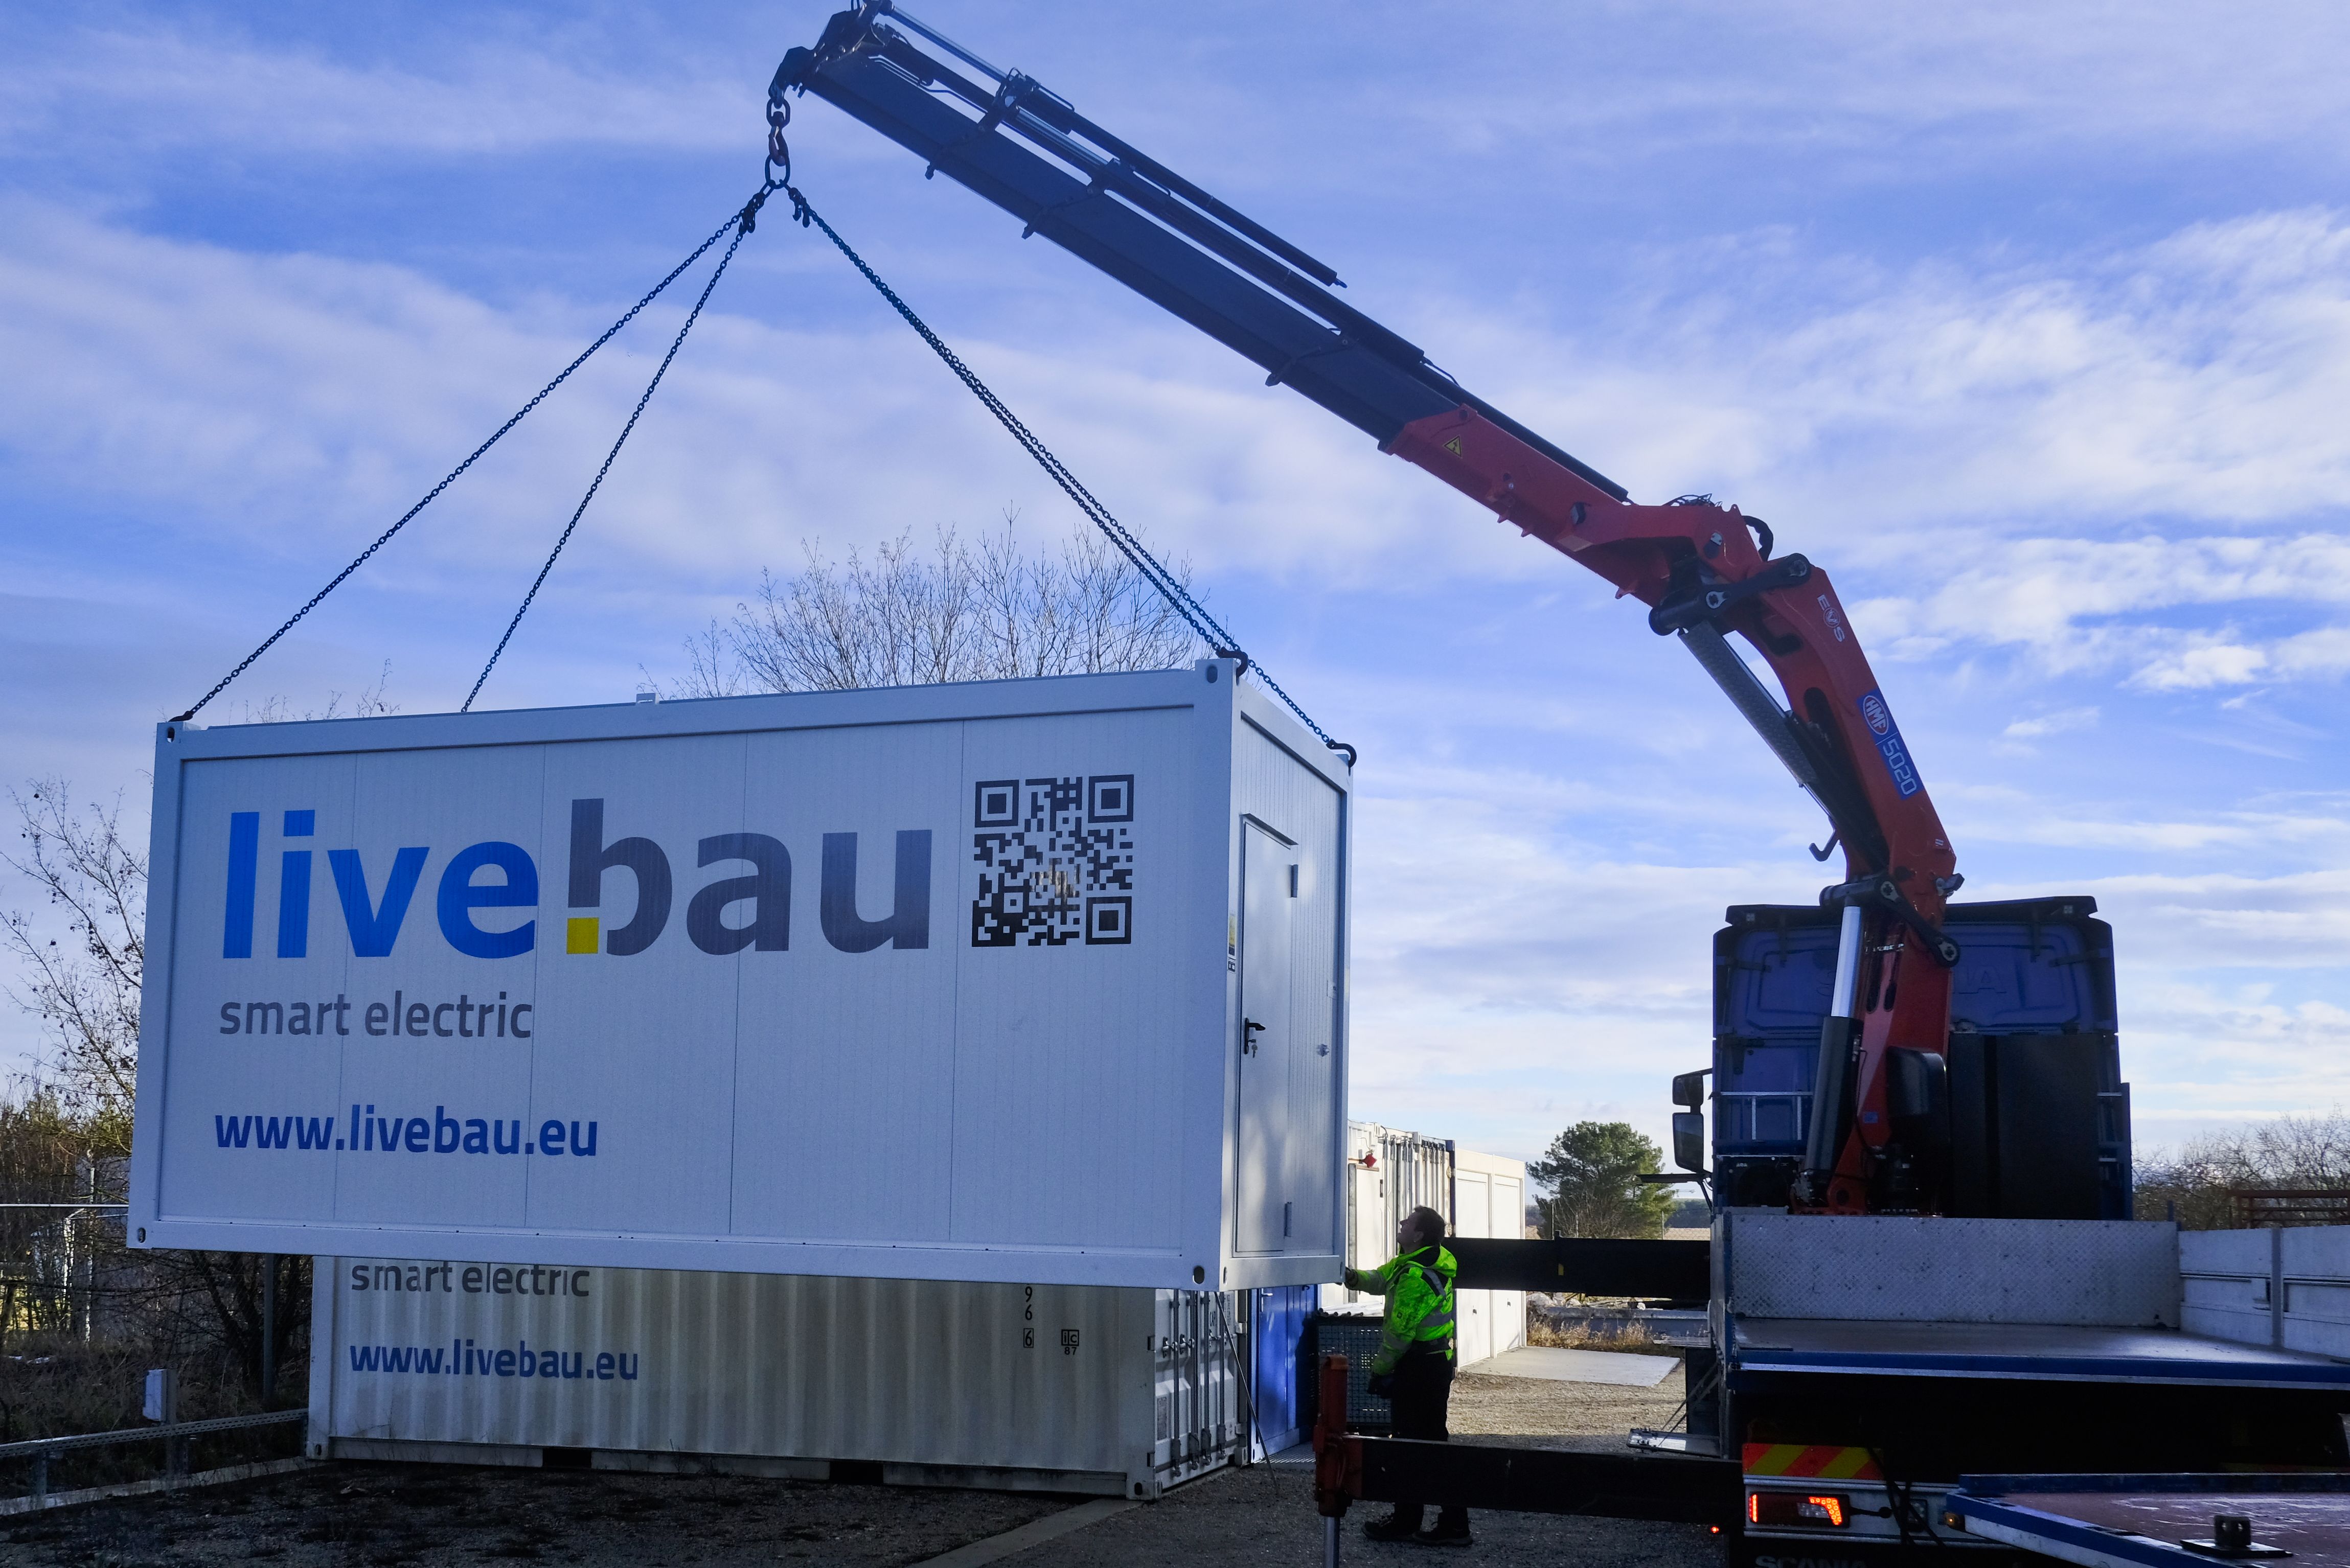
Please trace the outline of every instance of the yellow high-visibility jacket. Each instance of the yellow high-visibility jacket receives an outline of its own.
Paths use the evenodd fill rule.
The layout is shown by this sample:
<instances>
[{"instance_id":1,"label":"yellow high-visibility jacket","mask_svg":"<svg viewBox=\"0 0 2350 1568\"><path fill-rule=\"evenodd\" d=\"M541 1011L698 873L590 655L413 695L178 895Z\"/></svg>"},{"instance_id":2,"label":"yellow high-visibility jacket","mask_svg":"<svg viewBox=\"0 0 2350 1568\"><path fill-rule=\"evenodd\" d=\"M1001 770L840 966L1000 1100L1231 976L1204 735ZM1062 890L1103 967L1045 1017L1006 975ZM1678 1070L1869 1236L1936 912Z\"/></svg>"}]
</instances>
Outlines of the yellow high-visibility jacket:
<instances>
[{"instance_id":1,"label":"yellow high-visibility jacket","mask_svg":"<svg viewBox=\"0 0 2350 1568\"><path fill-rule=\"evenodd\" d=\"M1344 1281L1349 1289L1386 1298L1380 1343L1368 1369L1374 1376L1393 1373L1399 1359L1414 1345L1431 1345L1450 1362L1454 1357L1456 1261L1451 1251L1437 1244L1402 1255L1368 1272L1347 1268Z\"/></svg>"}]
</instances>

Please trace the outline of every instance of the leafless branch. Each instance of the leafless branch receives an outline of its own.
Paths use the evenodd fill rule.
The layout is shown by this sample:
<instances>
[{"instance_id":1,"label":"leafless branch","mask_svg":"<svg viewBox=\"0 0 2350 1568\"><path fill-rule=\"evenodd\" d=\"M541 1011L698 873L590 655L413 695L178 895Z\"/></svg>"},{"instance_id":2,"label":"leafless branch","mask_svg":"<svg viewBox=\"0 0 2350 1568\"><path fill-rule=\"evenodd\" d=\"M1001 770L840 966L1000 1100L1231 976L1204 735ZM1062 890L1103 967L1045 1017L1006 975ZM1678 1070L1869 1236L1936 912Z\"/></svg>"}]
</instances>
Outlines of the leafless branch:
<instances>
[{"instance_id":1,"label":"leafless branch","mask_svg":"<svg viewBox=\"0 0 2350 1568\"><path fill-rule=\"evenodd\" d=\"M837 566L811 541L801 573L782 581L764 573L754 602L740 605L733 619L687 640L688 671L672 694L686 697L733 695L748 691L830 690L1168 668L1181 665L1200 651L1189 628L1126 557L1091 529L1080 527L1055 551L1028 551L1017 536L1016 513L1007 509L1001 530L971 547L950 527L937 529L930 552L916 549L910 531L877 547L869 559L854 549ZM1189 567L1178 562L1173 574L1188 586Z\"/></svg>"}]
</instances>

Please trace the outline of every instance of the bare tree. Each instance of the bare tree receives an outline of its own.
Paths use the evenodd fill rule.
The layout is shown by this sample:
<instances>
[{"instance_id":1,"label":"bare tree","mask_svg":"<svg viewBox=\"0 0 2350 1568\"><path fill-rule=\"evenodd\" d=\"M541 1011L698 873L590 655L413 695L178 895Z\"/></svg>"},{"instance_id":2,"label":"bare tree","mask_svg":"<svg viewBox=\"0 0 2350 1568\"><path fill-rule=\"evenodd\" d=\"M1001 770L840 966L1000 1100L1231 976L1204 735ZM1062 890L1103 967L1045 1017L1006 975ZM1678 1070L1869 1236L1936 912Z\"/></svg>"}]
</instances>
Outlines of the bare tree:
<instances>
[{"instance_id":1,"label":"bare tree","mask_svg":"<svg viewBox=\"0 0 2350 1568\"><path fill-rule=\"evenodd\" d=\"M43 926L24 909L0 913L0 947L17 961L20 980L5 994L46 1026L54 1054L44 1082L64 1116L83 1129L90 1155L119 1158L129 1155L142 980L147 859L120 834L120 797L109 806L75 807L65 782L51 778L9 793L19 821L21 850L0 857L66 924L62 935L46 936Z\"/></svg>"},{"instance_id":2,"label":"bare tree","mask_svg":"<svg viewBox=\"0 0 2350 1568\"><path fill-rule=\"evenodd\" d=\"M349 712L342 711L346 693L339 690L329 691L324 708L296 714L284 694L273 695L258 704L244 702L240 722L254 723L324 721L345 717L369 717L397 713L400 705L386 699L392 661L385 659L374 685L351 694Z\"/></svg>"},{"instance_id":3,"label":"bare tree","mask_svg":"<svg viewBox=\"0 0 2350 1568\"><path fill-rule=\"evenodd\" d=\"M2140 1158L2134 1172L2137 1212L2140 1218L2161 1219L2172 1214L2188 1229L2228 1228L2238 1222L2231 1193L2260 1189L2350 1192L2350 1117L2338 1108L2323 1115L2288 1116L2192 1138L2173 1157Z\"/></svg>"},{"instance_id":4,"label":"bare tree","mask_svg":"<svg viewBox=\"0 0 2350 1568\"><path fill-rule=\"evenodd\" d=\"M808 543L805 570L782 583L764 572L756 602L740 605L733 618L686 642L690 672L674 689L682 697L733 696L747 691L828 690L1171 668L1198 656L1201 645L1189 626L1125 556L1096 531L1081 524L1055 551L1024 552L1009 509L1001 531L968 546L951 528L939 528L930 553L916 550L910 531L877 547L869 562L854 549L837 567ZM1180 562L1170 570L1188 588L1189 567Z\"/></svg>"},{"instance_id":5,"label":"bare tree","mask_svg":"<svg viewBox=\"0 0 2350 1568\"><path fill-rule=\"evenodd\" d=\"M261 1387L263 1366L289 1366L289 1349L306 1336L308 1259L202 1252L130 1253L123 1241L120 1211L132 1138L149 864L121 831L121 802L77 806L65 782L51 778L11 791L21 847L0 853L0 862L25 880L48 913L16 909L0 913L0 952L15 960L16 976L0 992L43 1023L47 1051L32 1075L0 1106L0 1197L14 1204L88 1205L64 1210L9 1210L0 1223L0 1333L20 1325L65 1333L87 1344L106 1304L111 1330L139 1325L161 1347L206 1346L267 1404L276 1390ZM377 683L351 701L355 716L388 713L388 662ZM295 718L281 697L244 711L246 723ZM304 720L339 717L345 697L338 691ZM265 1355L265 1324L274 1336Z\"/></svg>"}]
</instances>

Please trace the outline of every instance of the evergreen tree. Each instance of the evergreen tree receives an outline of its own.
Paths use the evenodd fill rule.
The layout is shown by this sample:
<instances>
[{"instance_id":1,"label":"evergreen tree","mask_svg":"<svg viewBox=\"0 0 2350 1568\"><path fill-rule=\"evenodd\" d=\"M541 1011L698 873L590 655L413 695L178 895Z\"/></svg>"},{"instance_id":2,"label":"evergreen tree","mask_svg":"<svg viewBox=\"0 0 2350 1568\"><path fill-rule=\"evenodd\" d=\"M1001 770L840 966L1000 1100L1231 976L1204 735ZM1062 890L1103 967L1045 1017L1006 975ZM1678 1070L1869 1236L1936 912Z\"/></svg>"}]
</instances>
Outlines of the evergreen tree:
<instances>
[{"instance_id":1,"label":"evergreen tree","mask_svg":"<svg viewBox=\"0 0 2350 1568\"><path fill-rule=\"evenodd\" d=\"M1529 1177L1551 1193L1540 1201L1544 1236L1574 1238L1655 1238L1661 1235L1676 1198L1666 1186L1639 1182L1638 1177L1659 1171L1662 1156L1657 1145L1628 1124L1585 1121L1556 1136L1542 1158L1528 1165Z\"/></svg>"}]
</instances>

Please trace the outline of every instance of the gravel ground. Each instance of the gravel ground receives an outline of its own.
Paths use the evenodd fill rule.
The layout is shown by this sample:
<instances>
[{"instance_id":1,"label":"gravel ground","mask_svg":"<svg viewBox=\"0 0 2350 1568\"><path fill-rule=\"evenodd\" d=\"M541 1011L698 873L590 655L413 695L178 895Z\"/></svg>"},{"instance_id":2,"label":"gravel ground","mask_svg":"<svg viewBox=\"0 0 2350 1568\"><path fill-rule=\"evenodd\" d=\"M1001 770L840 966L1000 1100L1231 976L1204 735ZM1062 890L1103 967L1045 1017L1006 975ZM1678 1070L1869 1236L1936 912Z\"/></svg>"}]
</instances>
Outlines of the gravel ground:
<instances>
[{"instance_id":1,"label":"gravel ground","mask_svg":"<svg viewBox=\"0 0 2350 1568\"><path fill-rule=\"evenodd\" d=\"M920 1490L724 1477L338 1462L263 1480L78 1506L0 1523L0 1563L96 1568L267 1563L275 1568L483 1567L504 1561L635 1568L789 1563L910 1564L1058 1511L1068 1500L1028 1494Z\"/></svg>"},{"instance_id":2,"label":"gravel ground","mask_svg":"<svg viewBox=\"0 0 2350 1568\"><path fill-rule=\"evenodd\" d=\"M80 1506L0 1523L0 1563L85 1568L267 1563L274 1568L487 1568L502 1560L622 1568L729 1568L754 1563L910 1564L1058 1511L1076 1500L1024 1494L597 1471L336 1463L254 1482ZM1319 1565L1322 1536L1306 1468L1262 1466L1206 1480L1001 1561L1019 1568L1133 1568L1212 1563ZM1652 1390L1468 1374L1456 1382L1451 1425L1459 1440L1618 1449L1631 1426L1668 1426L1680 1399L1678 1374ZM1580 1568L1721 1568L1719 1544L1696 1527L1480 1512L1472 1561L1498 1568L1573 1562ZM1419 1548L1367 1542L1359 1525L1380 1510L1357 1506L1345 1521L1345 1561L1361 1564L1431 1561Z\"/></svg>"},{"instance_id":3,"label":"gravel ground","mask_svg":"<svg viewBox=\"0 0 2350 1568\"><path fill-rule=\"evenodd\" d=\"M1618 1449L1632 1428L1671 1428L1682 1402L1682 1377L1677 1367L1652 1389L1466 1373L1456 1377L1450 1424L1455 1438L1474 1435L1523 1438L1576 1438L1588 1441L1556 1445L1563 1447L1603 1446Z\"/></svg>"},{"instance_id":4,"label":"gravel ground","mask_svg":"<svg viewBox=\"0 0 2350 1568\"><path fill-rule=\"evenodd\" d=\"M1003 1560L1006 1568L1169 1568L1206 1563L1276 1564L1315 1568L1321 1563L1322 1528L1311 1498L1311 1470L1304 1468L1261 1466L1191 1484L1151 1507L1135 1509ZM1667 1427L1681 1401L1678 1372L1653 1390L1467 1374L1455 1380L1451 1425L1456 1439L1527 1446L1620 1449L1631 1427ZM1720 1543L1700 1527L1528 1515L1474 1513L1471 1521L1477 1547L1462 1557L1489 1568L1522 1568L1573 1563L1579 1568L1721 1568ZM1416 1545L1371 1543L1359 1534L1362 1521L1384 1512L1384 1507L1357 1505L1343 1522L1342 1559L1349 1564L1430 1563L1434 1559Z\"/></svg>"},{"instance_id":5,"label":"gravel ground","mask_svg":"<svg viewBox=\"0 0 2350 1568\"><path fill-rule=\"evenodd\" d=\"M1151 1506L1134 1509L1003 1560L1003 1568L1195 1568L1201 1564L1258 1564L1318 1568L1322 1562L1322 1521L1313 1510L1310 1470L1258 1468L1194 1482ZM1548 1568L1571 1562L1577 1568L1721 1568L1719 1543L1700 1527L1472 1512L1473 1552L1433 1555L1410 1543L1378 1544L1362 1537L1361 1523L1386 1511L1383 1507L1356 1506L1342 1522L1342 1561L1352 1566L1461 1561L1493 1568Z\"/></svg>"}]
</instances>

